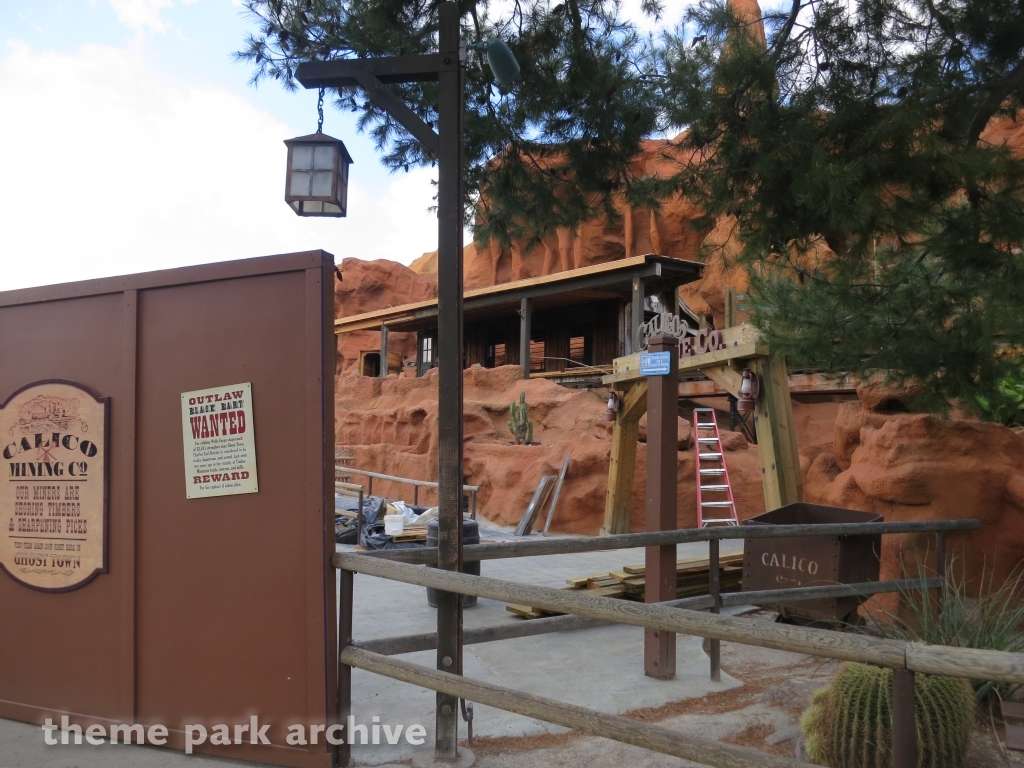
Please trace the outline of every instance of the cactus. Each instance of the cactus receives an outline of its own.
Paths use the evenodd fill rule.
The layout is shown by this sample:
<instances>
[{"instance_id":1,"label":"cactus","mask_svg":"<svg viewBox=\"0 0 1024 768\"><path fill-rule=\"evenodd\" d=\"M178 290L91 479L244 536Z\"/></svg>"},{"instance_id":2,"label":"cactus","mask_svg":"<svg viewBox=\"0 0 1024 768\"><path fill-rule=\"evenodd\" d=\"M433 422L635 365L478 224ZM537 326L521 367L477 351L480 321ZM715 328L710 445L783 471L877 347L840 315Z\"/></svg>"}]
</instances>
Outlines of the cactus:
<instances>
[{"instance_id":1,"label":"cactus","mask_svg":"<svg viewBox=\"0 0 1024 768\"><path fill-rule=\"evenodd\" d=\"M800 724L806 738L807 753L815 763L836 768L889 768L891 760L892 716L891 708L892 670L855 663L848 663L843 666L830 686L816 693ZM915 681L918 768L957 768L963 764L975 718L976 701L970 680L918 674Z\"/></svg>"},{"instance_id":2,"label":"cactus","mask_svg":"<svg viewBox=\"0 0 1024 768\"><path fill-rule=\"evenodd\" d=\"M518 405L513 401L510 407L510 419L508 423L508 427L515 438L515 444L519 445L524 443L529 444L533 438L533 422L528 419L527 413L528 409L525 392L521 392Z\"/></svg>"}]
</instances>

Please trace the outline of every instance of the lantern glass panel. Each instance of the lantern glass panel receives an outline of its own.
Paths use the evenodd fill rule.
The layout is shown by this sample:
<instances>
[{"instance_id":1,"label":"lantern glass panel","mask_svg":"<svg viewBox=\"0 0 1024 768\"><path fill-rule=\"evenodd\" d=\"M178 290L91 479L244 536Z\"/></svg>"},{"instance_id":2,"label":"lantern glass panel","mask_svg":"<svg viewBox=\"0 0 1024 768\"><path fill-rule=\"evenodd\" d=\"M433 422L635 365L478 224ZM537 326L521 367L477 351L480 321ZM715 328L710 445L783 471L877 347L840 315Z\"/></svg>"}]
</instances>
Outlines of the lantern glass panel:
<instances>
[{"instance_id":1,"label":"lantern glass panel","mask_svg":"<svg viewBox=\"0 0 1024 768\"><path fill-rule=\"evenodd\" d=\"M312 175L311 195L315 197L329 197L332 193L332 187L333 173L329 171L324 172L314 172Z\"/></svg>"},{"instance_id":2,"label":"lantern glass panel","mask_svg":"<svg viewBox=\"0 0 1024 768\"><path fill-rule=\"evenodd\" d=\"M312 168L319 170L331 170L334 166L334 146L318 146L314 148Z\"/></svg>"},{"instance_id":3,"label":"lantern glass panel","mask_svg":"<svg viewBox=\"0 0 1024 768\"><path fill-rule=\"evenodd\" d=\"M292 169L297 170L304 170L312 168L313 164L313 147L308 145L297 145L292 148Z\"/></svg>"},{"instance_id":4,"label":"lantern glass panel","mask_svg":"<svg viewBox=\"0 0 1024 768\"><path fill-rule=\"evenodd\" d=\"M290 175L290 195L300 197L309 196L310 192L310 184L311 174L302 172L297 172L293 171Z\"/></svg>"}]
</instances>

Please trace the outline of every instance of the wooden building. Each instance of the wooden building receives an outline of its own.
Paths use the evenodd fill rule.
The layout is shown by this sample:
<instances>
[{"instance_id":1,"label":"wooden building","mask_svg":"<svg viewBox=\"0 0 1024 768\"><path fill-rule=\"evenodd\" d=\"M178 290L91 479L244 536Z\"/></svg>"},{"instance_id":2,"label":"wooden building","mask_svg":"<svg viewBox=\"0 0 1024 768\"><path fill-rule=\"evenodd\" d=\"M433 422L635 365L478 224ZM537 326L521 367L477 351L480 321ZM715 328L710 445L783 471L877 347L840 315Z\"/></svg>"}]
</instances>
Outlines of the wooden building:
<instances>
[{"instance_id":1,"label":"wooden building","mask_svg":"<svg viewBox=\"0 0 1024 768\"><path fill-rule=\"evenodd\" d=\"M638 326L662 310L685 314L679 303L677 287L700 278L703 264L653 254L467 291L464 298L464 367L478 364L487 367L515 364L522 366L524 376L547 377L568 385L596 384L601 375L610 371L613 359L635 352ZM437 299L378 310L335 320L337 335L360 330L381 330L381 349L363 351L361 358L376 353L378 359L389 359L387 340L391 332L415 332L417 336L417 376L437 365Z\"/></svg>"}]
</instances>

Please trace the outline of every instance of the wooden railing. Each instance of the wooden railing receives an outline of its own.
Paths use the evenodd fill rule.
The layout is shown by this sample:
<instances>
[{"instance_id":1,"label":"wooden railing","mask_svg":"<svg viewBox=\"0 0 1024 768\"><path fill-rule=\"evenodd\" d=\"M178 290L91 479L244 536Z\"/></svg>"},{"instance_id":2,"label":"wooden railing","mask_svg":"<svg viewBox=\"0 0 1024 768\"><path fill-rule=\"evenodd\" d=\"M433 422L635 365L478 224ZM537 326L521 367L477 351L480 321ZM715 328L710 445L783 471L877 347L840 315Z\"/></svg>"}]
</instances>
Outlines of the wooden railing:
<instances>
[{"instance_id":1,"label":"wooden railing","mask_svg":"<svg viewBox=\"0 0 1024 768\"><path fill-rule=\"evenodd\" d=\"M355 474L367 477L368 481L367 495L373 495L373 480L375 479L413 485L414 491L413 504L418 505L419 501L419 487L438 488L438 482L406 478L359 469L348 466L337 465L335 469L336 476L342 475ZM470 512L472 519L476 519L477 511L477 495L482 486L463 485L463 491L469 492L471 497L470 504Z\"/></svg>"},{"instance_id":2,"label":"wooden railing","mask_svg":"<svg viewBox=\"0 0 1024 768\"><path fill-rule=\"evenodd\" d=\"M351 635L353 576L355 572L449 592L532 606L564 615L512 625L464 630L463 643L471 644L613 623L626 624L839 660L860 662L894 669L894 690L914 691L913 676L917 673L1024 684L1024 654L928 645L808 627L779 625L699 612L722 605L873 594L917 588L936 589L944 584L946 533L978 529L977 520L923 522L736 527L620 535L595 539L542 540L465 546L464 560L479 560L662 545L690 541L709 541L714 564L720 539L925 532L936 534L937 578L718 594L714 565L711 569L711 595L656 604L643 604L433 568L422 568L407 562L437 563L436 549L375 553L337 553L332 560L341 575L339 718L343 722L351 708L351 668L355 667L476 702L712 766L745 767L791 765L795 763L751 749L678 734L665 728L582 708L395 659L391 655L438 647L435 633L353 642ZM894 768L916 765L913 696L894 697ZM349 756L344 745L338 758L346 765Z\"/></svg>"}]
</instances>

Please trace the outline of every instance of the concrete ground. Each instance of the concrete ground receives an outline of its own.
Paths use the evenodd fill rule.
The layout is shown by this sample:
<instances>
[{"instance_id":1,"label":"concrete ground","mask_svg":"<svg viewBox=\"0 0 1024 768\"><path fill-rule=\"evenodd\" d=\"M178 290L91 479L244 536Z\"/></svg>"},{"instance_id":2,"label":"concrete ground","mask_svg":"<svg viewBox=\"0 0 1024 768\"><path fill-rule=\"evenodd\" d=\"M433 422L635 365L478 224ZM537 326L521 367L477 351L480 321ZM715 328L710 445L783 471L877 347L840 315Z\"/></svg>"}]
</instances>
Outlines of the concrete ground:
<instances>
[{"instance_id":1,"label":"concrete ground","mask_svg":"<svg viewBox=\"0 0 1024 768\"><path fill-rule=\"evenodd\" d=\"M657 681L642 674L643 628L617 625L467 646L464 653L465 676L613 714L660 706L734 688L742 684L726 674L719 684L709 680L709 662L700 638L677 635L677 674L673 681ZM355 576L353 637L359 640L436 630L436 611L427 605L425 588L359 575ZM641 549L485 561L482 565L482 575L557 588L565 587L568 578L607 572L644 561ZM423 724L428 730L427 746L433 742L434 692L354 669L353 676L353 711L364 723L377 714L382 722ZM520 737L564 733L567 729L481 705L474 705L474 736L480 738ZM466 628L523 622L498 602L480 598L476 606L463 611ZM409 760L420 747L405 745L354 746L352 758L368 766ZM400 656L405 660L433 668L437 664L434 650ZM678 545L678 558L706 555L707 543ZM723 546L723 555L742 548L741 542ZM483 530L482 539L501 538L497 530ZM466 737L465 723L460 724L460 738Z\"/></svg>"}]
</instances>

